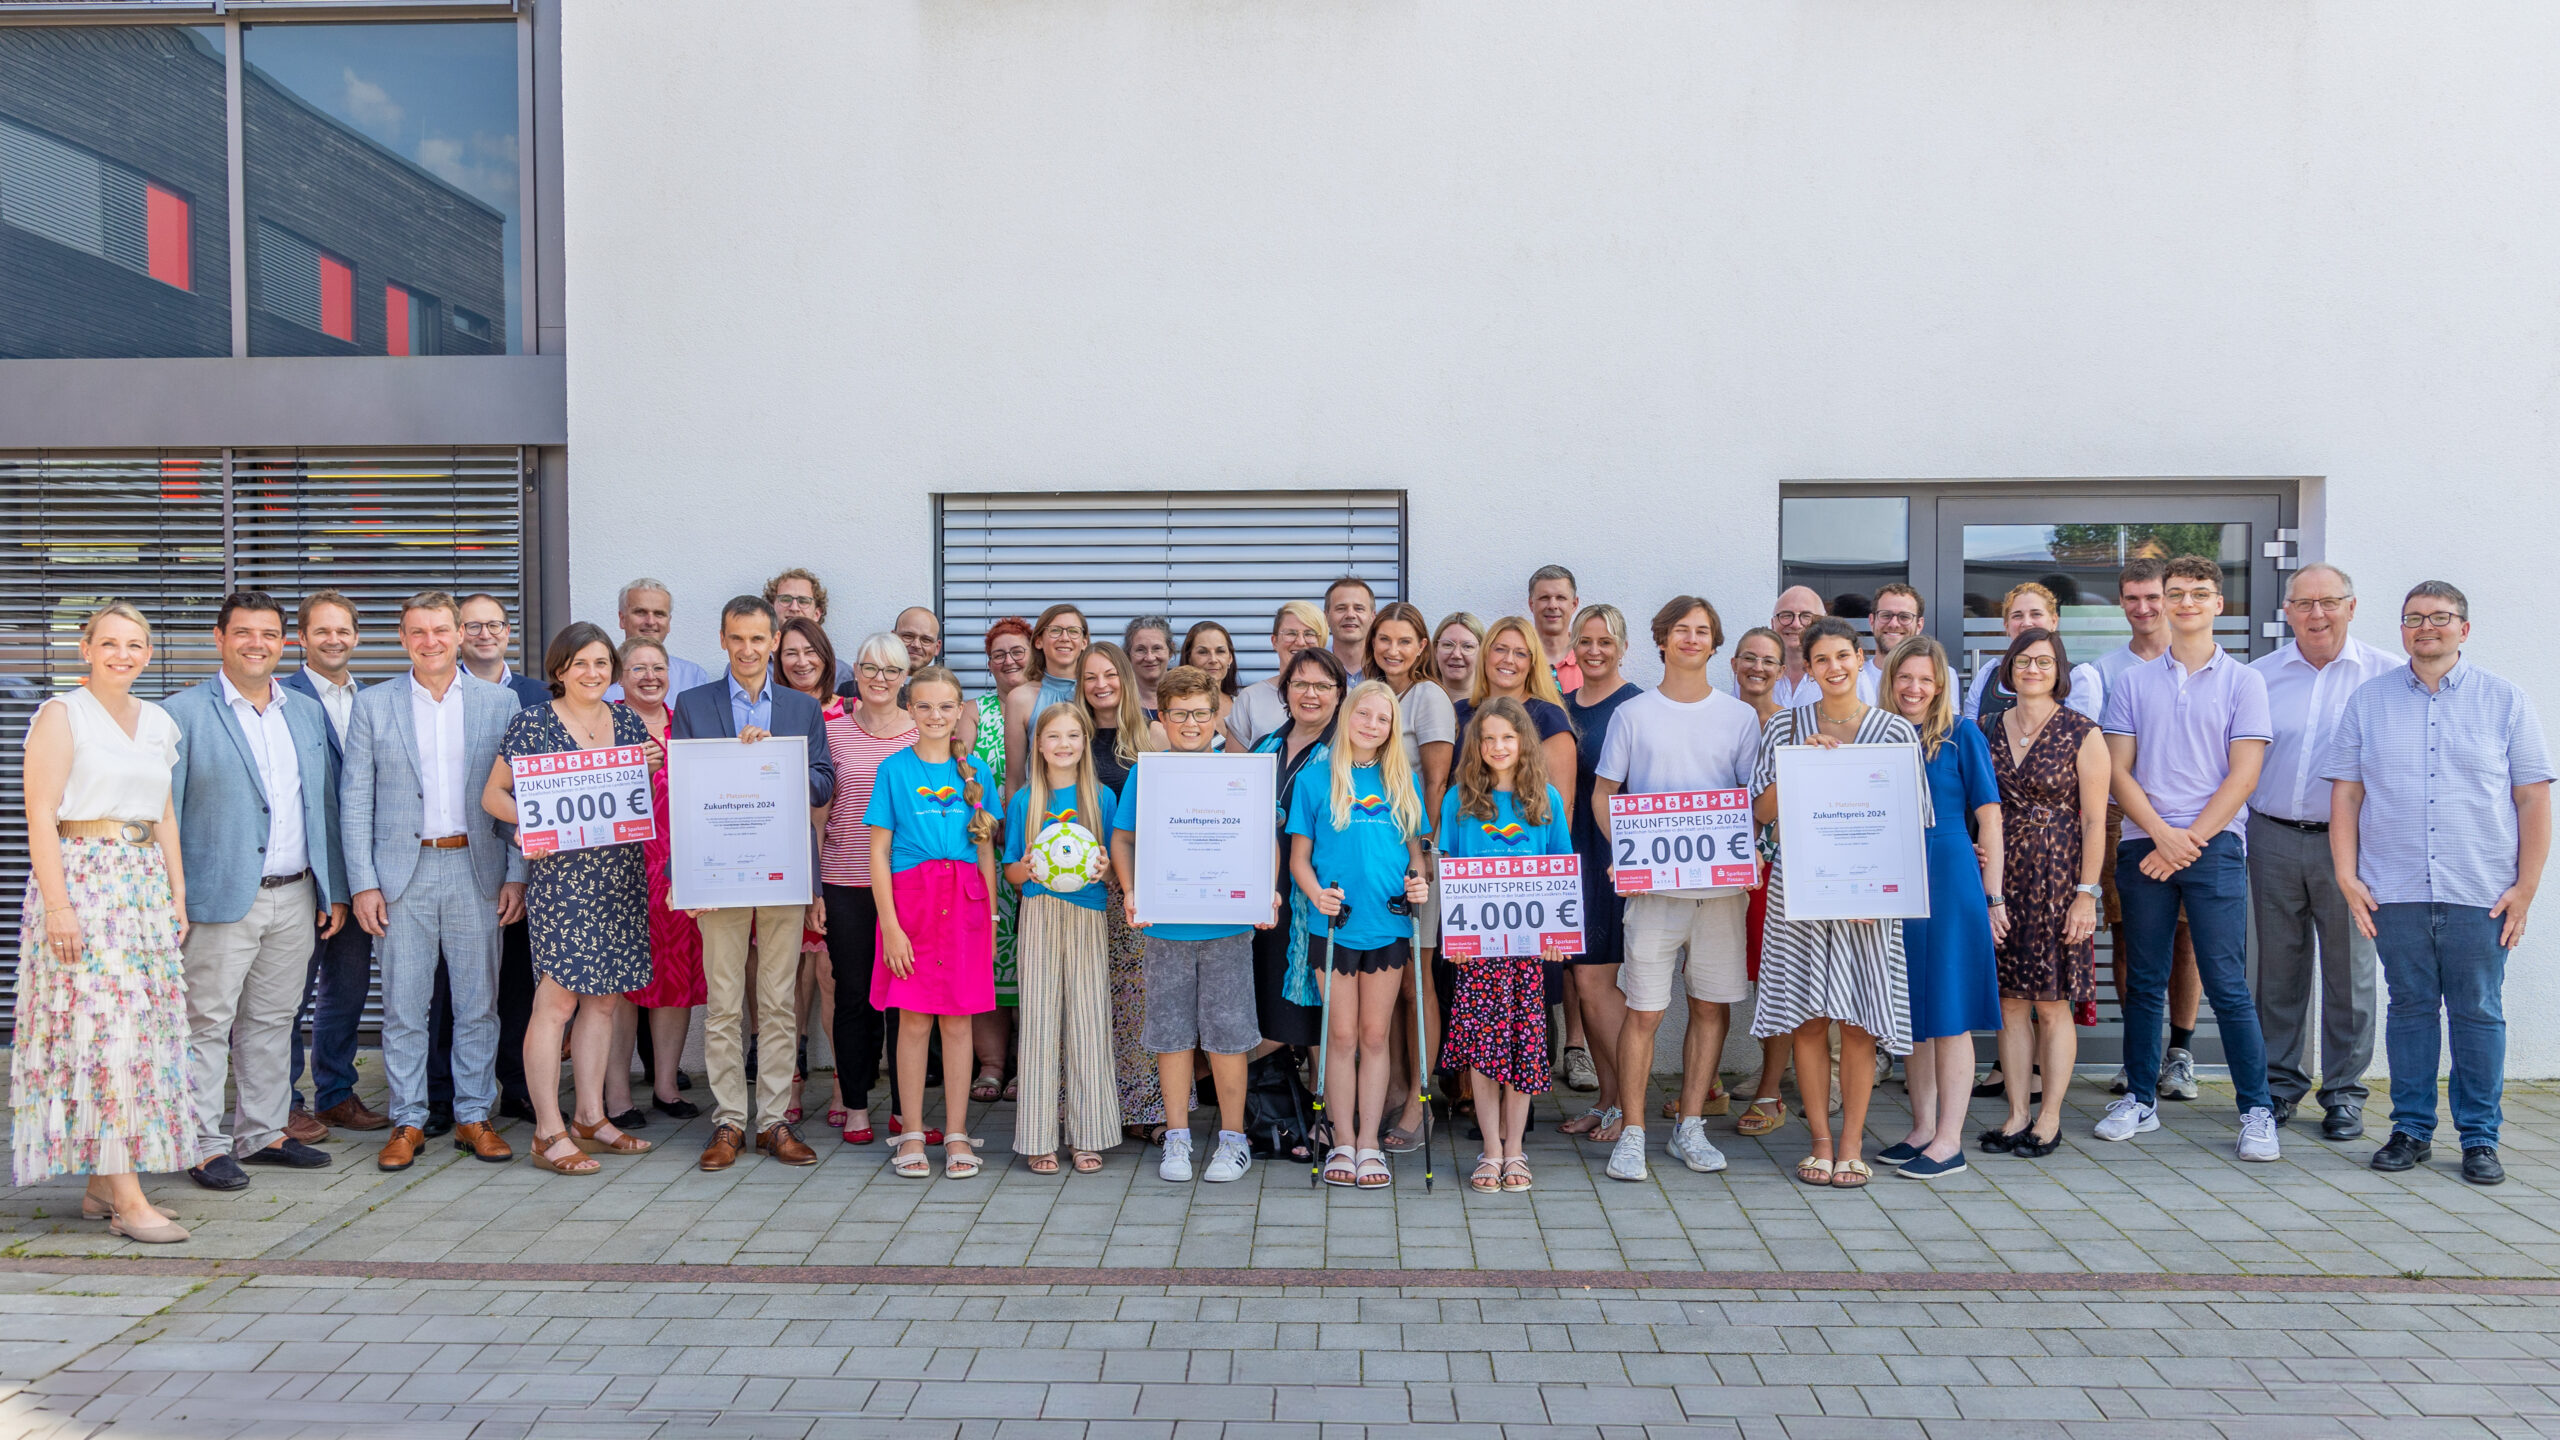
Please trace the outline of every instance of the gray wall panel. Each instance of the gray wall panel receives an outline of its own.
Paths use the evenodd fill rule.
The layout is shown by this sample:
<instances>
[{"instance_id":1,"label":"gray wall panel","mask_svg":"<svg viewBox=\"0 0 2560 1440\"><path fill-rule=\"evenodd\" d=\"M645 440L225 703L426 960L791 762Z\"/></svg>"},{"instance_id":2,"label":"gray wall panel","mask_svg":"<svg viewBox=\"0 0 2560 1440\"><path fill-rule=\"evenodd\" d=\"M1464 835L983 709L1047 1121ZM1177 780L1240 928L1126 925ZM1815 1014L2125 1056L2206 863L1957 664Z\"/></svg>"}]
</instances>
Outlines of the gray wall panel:
<instances>
[{"instance_id":1,"label":"gray wall panel","mask_svg":"<svg viewBox=\"0 0 2560 1440\"><path fill-rule=\"evenodd\" d=\"M275 446L371 446L566 443L565 357L551 356L152 359L0 361L0 448Z\"/></svg>"}]
</instances>

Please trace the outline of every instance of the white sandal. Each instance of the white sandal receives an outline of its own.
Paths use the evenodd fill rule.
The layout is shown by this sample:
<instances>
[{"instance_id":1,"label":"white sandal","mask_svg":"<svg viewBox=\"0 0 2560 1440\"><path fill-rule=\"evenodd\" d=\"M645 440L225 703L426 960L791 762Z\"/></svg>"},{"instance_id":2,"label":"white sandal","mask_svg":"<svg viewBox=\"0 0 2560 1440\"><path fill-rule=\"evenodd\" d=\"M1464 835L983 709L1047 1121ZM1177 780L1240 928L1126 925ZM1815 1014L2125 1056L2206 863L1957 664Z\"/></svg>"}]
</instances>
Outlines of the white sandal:
<instances>
[{"instance_id":1,"label":"white sandal","mask_svg":"<svg viewBox=\"0 0 2560 1440\"><path fill-rule=\"evenodd\" d=\"M1327 1152L1321 1177L1326 1184L1352 1188L1357 1182L1356 1152L1352 1146L1339 1145L1333 1147ZM1336 1161L1347 1162L1337 1167Z\"/></svg>"},{"instance_id":2,"label":"white sandal","mask_svg":"<svg viewBox=\"0 0 2560 1440\"><path fill-rule=\"evenodd\" d=\"M1364 1149L1357 1152L1356 1175L1357 1188L1384 1188L1393 1184L1393 1174L1381 1149Z\"/></svg>"},{"instance_id":3,"label":"white sandal","mask_svg":"<svg viewBox=\"0 0 2560 1440\"><path fill-rule=\"evenodd\" d=\"M930 1177L932 1167L924 1151L924 1136L919 1132L912 1132L899 1138L892 1162L892 1171L901 1178L922 1179ZM918 1146L914 1152L905 1151L904 1147L910 1140Z\"/></svg>"},{"instance_id":4,"label":"white sandal","mask_svg":"<svg viewBox=\"0 0 2560 1440\"><path fill-rule=\"evenodd\" d=\"M980 1173L981 1163L974 1151L975 1140L963 1134L954 1133L945 1135L944 1144L946 1150L945 1177L954 1179L971 1178ZM950 1149L954 1145L968 1147L963 1153L953 1154Z\"/></svg>"}]
</instances>

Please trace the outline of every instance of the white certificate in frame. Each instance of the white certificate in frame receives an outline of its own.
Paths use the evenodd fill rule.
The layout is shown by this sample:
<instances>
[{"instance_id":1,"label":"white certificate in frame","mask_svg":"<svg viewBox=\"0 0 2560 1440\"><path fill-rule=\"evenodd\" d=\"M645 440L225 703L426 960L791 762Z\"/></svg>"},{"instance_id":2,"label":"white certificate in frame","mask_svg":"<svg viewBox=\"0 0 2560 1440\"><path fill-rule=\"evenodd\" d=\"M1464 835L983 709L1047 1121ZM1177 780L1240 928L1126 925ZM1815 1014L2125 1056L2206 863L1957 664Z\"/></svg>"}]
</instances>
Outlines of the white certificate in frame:
<instances>
[{"instance_id":1,"label":"white certificate in frame","mask_svg":"<svg viewBox=\"0 0 2560 1440\"><path fill-rule=\"evenodd\" d=\"M1140 755L1132 785L1138 795L1137 813L1131 818L1136 876L1135 912L1148 925L1175 923L1261 925L1271 921L1277 862L1275 818L1276 759L1270 754L1151 752Z\"/></svg>"},{"instance_id":2,"label":"white certificate in frame","mask_svg":"<svg viewBox=\"0 0 2560 1440\"><path fill-rule=\"evenodd\" d=\"M1779 799L1778 838L1784 871L1785 921L1926 918L1930 912L1927 877L1924 775L1917 746L1906 744L1856 744L1830 748L1796 745L1778 747L1775 758Z\"/></svg>"},{"instance_id":3,"label":"white certificate in frame","mask_svg":"<svg viewBox=\"0 0 2560 1440\"><path fill-rule=\"evenodd\" d=\"M806 737L776 735L750 745L734 739L673 740L667 744L670 798L665 822L670 838L670 905L681 910L808 904L813 897L811 812Z\"/></svg>"}]
</instances>

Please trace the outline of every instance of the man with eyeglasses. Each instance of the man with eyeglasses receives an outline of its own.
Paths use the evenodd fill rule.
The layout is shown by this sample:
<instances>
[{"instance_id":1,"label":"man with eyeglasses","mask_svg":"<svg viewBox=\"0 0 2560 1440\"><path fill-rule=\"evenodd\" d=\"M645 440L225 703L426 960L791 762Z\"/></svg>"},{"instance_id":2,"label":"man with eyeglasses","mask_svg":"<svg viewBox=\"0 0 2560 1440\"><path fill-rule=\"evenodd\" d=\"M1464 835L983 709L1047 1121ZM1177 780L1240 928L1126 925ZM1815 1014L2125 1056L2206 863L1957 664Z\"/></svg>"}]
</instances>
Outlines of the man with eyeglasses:
<instances>
[{"instance_id":1,"label":"man with eyeglasses","mask_svg":"<svg viewBox=\"0 0 2560 1440\"><path fill-rule=\"evenodd\" d=\"M2320 1134L2333 1142L2353 1139L2364 1133L2365 1073L2373 1054L2376 993L2375 948L2354 927L2329 854L2330 786L2321 768L2340 716L2357 688L2395 667L2390 654L2349 634L2356 606L2352 579L2334 564L2314 563L2296 572L2287 587L2284 609L2294 639L2250 666L2265 679L2273 734L2249 808L2247 860L2259 944L2258 1013L2267 1046L2270 1089L2277 1125L2286 1125L2312 1086L2305 1055L2314 968L2320 981L2319 1102L2326 1114Z\"/></svg>"},{"instance_id":2,"label":"man with eyeglasses","mask_svg":"<svg viewBox=\"0 0 2560 1440\"><path fill-rule=\"evenodd\" d=\"M2280 1157L2264 1048L2247 976L2247 874L2243 856L2247 800L2255 789L2272 732L2264 678L2221 647L2213 631L2224 606L2219 563L2203 556L2181 556L2169 562L2163 582L2171 640L2165 656L2130 669L2107 694L2102 726L2113 763L2113 788L2130 828L2117 854L2118 884L2131 945L2124 1039L2128 1089L2095 1125L2096 1138L2118 1142L2157 1128L2162 1033L2176 927L2183 907L2194 941L2201 980L2214 1012L2242 1119L2235 1153L2243 1161L2272 1162Z\"/></svg>"},{"instance_id":3,"label":"man with eyeglasses","mask_svg":"<svg viewBox=\"0 0 2560 1440\"><path fill-rule=\"evenodd\" d=\"M1923 633L1924 604L1918 590L1908 584L1893 582L1878 588L1869 617L1874 650L1857 679L1857 695L1869 705L1882 703L1883 662L1901 642Z\"/></svg>"},{"instance_id":4,"label":"man with eyeglasses","mask_svg":"<svg viewBox=\"0 0 2560 1440\"><path fill-rule=\"evenodd\" d=\"M1780 636L1783 644L1785 669L1773 687L1772 698L1780 708L1791 709L1815 703L1821 697L1820 685L1807 673L1801 640L1805 628L1828 613L1824 602L1816 592L1805 586L1791 586L1780 594L1770 625Z\"/></svg>"},{"instance_id":5,"label":"man with eyeglasses","mask_svg":"<svg viewBox=\"0 0 2560 1440\"><path fill-rule=\"evenodd\" d=\"M938 618L932 610L921 606L910 606L898 613L892 629L908 652L910 674L937 663L942 650L943 640ZM845 668L840 660L839 669Z\"/></svg>"},{"instance_id":6,"label":"man with eyeglasses","mask_svg":"<svg viewBox=\"0 0 2560 1440\"><path fill-rule=\"evenodd\" d=\"M767 581L762 593L766 603L774 610L776 626L795 618L806 618L824 628L828 607L826 589L813 572L801 567L792 567L781 572ZM848 661L840 656L835 661L834 689L839 693L849 693L853 684L853 669Z\"/></svg>"},{"instance_id":7,"label":"man with eyeglasses","mask_svg":"<svg viewBox=\"0 0 2560 1440\"><path fill-rule=\"evenodd\" d=\"M2368 1162L2377 1171L2403 1171L2428 1161L2437 1117L2436 1077L2443 1038L2451 1041L2449 1096L2462 1151L2461 1178L2491 1186L2505 1179L2498 1154L2505 1050L2503 979L2507 954L2525 935L2527 916L2551 844L2550 783L2555 777L2536 710L2518 686L2467 661L2461 653L2471 628L2466 597L2449 583L2429 581L2412 588L2401 607L2401 640L2410 662L2364 685L2349 698L2321 768L2333 785L2329 842L2337 882L2361 934L2375 941L2388 994L2385 1043L2391 1074L2393 1134Z\"/></svg>"},{"instance_id":8,"label":"man with eyeglasses","mask_svg":"<svg viewBox=\"0 0 2560 1440\"><path fill-rule=\"evenodd\" d=\"M538 986L530 960L529 917L521 916L501 928L496 1008L499 1029L496 1069L500 1095L497 1112L500 1117L531 1121L534 1117L529 1084L523 1061L523 1043ZM553 698L546 683L511 671L506 656L513 635L503 602L489 592L474 592L460 600L462 667L476 678L512 691L522 707L545 705ZM439 965L432 1017L431 1048L431 1116L425 1134L440 1135L450 1106L447 1072L452 1045L453 1023L449 972Z\"/></svg>"}]
</instances>

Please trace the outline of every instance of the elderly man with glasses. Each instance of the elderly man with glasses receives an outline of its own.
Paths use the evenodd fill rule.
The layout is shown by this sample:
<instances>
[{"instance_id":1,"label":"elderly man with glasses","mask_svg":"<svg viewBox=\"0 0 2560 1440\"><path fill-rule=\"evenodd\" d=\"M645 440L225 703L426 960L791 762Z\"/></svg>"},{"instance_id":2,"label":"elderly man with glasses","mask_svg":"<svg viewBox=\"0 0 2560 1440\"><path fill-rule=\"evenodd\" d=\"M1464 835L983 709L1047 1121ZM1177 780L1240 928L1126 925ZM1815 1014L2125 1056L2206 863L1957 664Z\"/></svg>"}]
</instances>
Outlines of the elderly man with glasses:
<instances>
[{"instance_id":1,"label":"elderly man with glasses","mask_svg":"<svg viewBox=\"0 0 2560 1440\"><path fill-rule=\"evenodd\" d=\"M2461 1178L2491 1186L2506 1178L2498 1156L2505 1049L2503 978L2507 954L2521 939L2551 840L2550 783L2554 776L2538 715L2520 687L2471 663L2461 652L2471 630L2466 597L2450 584L2430 580L2411 589L2400 608L2401 641L2410 661L2365 684L2348 700L2321 768L2332 784L2329 842L2336 880L2361 934L2376 943L2388 995L2385 1042L2391 1075L2393 1134L2368 1162L2377 1171L2404 1171L2429 1161L2437 1114L2437 1065L2445 1036L2451 1037L2450 1102L2462 1149Z\"/></svg>"},{"instance_id":2,"label":"elderly man with glasses","mask_svg":"<svg viewBox=\"0 0 2560 1440\"><path fill-rule=\"evenodd\" d=\"M2313 1087L2306 1054L2314 970L2320 981L2319 1102L2325 1112L2322 1137L2339 1142L2361 1136L2377 994L2374 945L2354 927L2329 854L2330 788L2320 768L2340 716L2358 687L2395 667L2391 655L2348 634L2357 606L2351 578L2334 564L2314 563L2295 573L2287 588L2284 609L2294 640L2251 665L2265 680L2273 733L2249 807L2247 859L2258 942L2257 1006L2268 1053L2269 1082L2277 1125L2286 1124Z\"/></svg>"}]
</instances>

